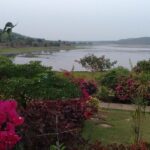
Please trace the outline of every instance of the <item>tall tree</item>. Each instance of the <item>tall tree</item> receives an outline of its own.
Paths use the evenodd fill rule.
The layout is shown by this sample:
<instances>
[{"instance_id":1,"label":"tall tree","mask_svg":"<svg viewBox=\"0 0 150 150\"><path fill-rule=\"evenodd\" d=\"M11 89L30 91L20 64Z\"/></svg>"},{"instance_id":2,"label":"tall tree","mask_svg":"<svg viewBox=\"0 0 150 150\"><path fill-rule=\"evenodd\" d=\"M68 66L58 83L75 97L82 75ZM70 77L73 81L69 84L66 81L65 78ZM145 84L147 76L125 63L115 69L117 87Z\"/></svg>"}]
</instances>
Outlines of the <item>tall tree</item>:
<instances>
[{"instance_id":1,"label":"tall tree","mask_svg":"<svg viewBox=\"0 0 150 150\"><path fill-rule=\"evenodd\" d=\"M17 25L13 25L13 23L11 22L7 22L5 25L4 30L3 28L3 33L7 33L9 38L9 41L13 40L11 38L12 29Z\"/></svg>"}]
</instances>

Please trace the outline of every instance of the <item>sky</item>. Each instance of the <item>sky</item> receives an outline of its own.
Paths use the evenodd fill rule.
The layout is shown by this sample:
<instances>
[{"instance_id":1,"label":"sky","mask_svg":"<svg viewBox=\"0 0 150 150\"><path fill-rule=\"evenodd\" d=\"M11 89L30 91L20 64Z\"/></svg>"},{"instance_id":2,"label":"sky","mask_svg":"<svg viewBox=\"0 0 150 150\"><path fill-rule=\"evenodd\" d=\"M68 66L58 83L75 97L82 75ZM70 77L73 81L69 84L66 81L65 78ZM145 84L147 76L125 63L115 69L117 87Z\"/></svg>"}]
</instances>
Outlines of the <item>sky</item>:
<instances>
[{"instance_id":1,"label":"sky","mask_svg":"<svg viewBox=\"0 0 150 150\"><path fill-rule=\"evenodd\" d=\"M115 40L127 38L137 37L141 37L150 36L150 0L0 0L0 28L4 27L5 23L9 21L15 24L15 23L19 24L14 28L14 32L33 37L42 38L50 40L57 40L80 41L86 41Z\"/></svg>"}]
</instances>

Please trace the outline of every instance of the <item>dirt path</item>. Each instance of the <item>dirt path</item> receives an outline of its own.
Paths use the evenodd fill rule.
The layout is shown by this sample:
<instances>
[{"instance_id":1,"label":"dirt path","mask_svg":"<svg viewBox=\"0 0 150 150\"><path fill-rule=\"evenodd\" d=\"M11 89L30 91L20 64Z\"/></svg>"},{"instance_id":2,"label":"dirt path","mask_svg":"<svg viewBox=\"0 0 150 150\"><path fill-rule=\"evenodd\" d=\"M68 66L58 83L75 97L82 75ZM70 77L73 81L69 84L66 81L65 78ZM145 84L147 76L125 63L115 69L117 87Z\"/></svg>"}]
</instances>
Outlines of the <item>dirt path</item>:
<instances>
[{"instance_id":1,"label":"dirt path","mask_svg":"<svg viewBox=\"0 0 150 150\"><path fill-rule=\"evenodd\" d=\"M109 103L101 102L100 104L102 108L114 109L123 110L128 110L132 111L135 110L135 105L131 104L123 104ZM146 112L150 112L150 106L147 106L145 110Z\"/></svg>"}]
</instances>

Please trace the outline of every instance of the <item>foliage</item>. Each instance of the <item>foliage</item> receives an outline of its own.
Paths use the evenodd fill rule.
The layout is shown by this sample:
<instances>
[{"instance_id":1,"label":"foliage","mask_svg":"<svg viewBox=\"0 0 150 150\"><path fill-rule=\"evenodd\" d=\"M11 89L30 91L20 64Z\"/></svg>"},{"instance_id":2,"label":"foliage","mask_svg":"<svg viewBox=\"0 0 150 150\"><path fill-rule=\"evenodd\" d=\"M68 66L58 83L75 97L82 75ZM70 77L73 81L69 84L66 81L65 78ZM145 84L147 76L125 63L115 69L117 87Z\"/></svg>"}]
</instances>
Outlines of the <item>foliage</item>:
<instances>
[{"instance_id":1,"label":"foliage","mask_svg":"<svg viewBox=\"0 0 150 150\"><path fill-rule=\"evenodd\" d=\"M7 47L55 47L53 48L57 47L57 48L61 46L66 46L66 47L76 44L73 42L63 41L57 40L59 41L49 41L44 39L34 38L29 37L21 35L17 33L14 33L12 32L13 28L17 25L15 25L11 22L7 22L5 25L4 29L2 31L0 28L0 45L2 42L2 46Z\"/></svg>"},{"instance_id":2,"label":"foliage","mask_svg":"<svg viewBox=\"0 0 150 150\"><path fill-rule=\"evenodd\" d=\"M97 91L97 85L95 81L93 80L87 80L83 78L77 78L70 72L65 71L64 74L64 76L70 80L72 82L77 85L78 85L81 90L84 97L88 97L88 96L96 93Z\"/></svg>"},{"instance_id":3,"label":"foliage","mask_svg":"<svg viewBox=\"0 0 150 150\"><path fill-rule=\"evenodd\" d=\"M134 76L133 77L137 80L141 82L141 84L145 84L150 82L150 73L140 72L142 73L137 73L139 74L135 73L133 74Z\"/></svg>"},{"instance_id":4,"label":"foliage","mask_svg":"<svg viewBox=\"0 0 150 150\"><path fill-rule=\"evenodd\" d=\"M3 32L7 32L7 34L11 34L12 30L16 25L12 25L14 24L10 22L7 22L5 25L4 30L3 28Z\"/></svg>"},{"instance_id":5,"label":"foliage","mask_svg":"<svg viewBox=\"0 0 150 150\"><path fill-rule=\"evenodd\" d=\"M13 100L9 101L8 100L6 101L0 101L0 149L3 150L12 150L16 144L20 141L21 137L16 133L16 127L22 125L24 121L24 119L20 116L18 114L16 110L17 108L17 102Z\"/></svg>"},{"instance_id":6,"label":"foliage","mask_svg":"<svg viewBox=\"0 0 150 150\"><path fill-rule=\"evenodd\" d=\"M50 148L50 150L65 150L67 148L63 145L65 144L59 144L57 140L56 145L52 145Z\"/></svg>"},{"instance_id":7,"label":"foliage","mask_svg":"<svg viewBox=\"0 0 150 150\"><path fill-rule=\"evenodd\" d=\"M111 93L109 92L112 90L105 86L100 86L100 87L96 95L98 98L105 101L106 100L108 100Z\"/></svg>"},{"instance_id":8,"label":"foliage","mask_svg":"<svg viewBox=\"0 0 150 150\"><path fill-rule=\"evenodd\" d=\"M98 57L93 54L91 55L89 55L82 58L77 62L80 63L82 66L83 67L94 72L97 71L102 71L107 70L109 69L117 63L117 61L115 61L111 62L110 59L105 58L105 56Z\"/></svg>"},{"instance_id":9,"label":"foliage","mask_svg":"<svg viewBox=\"0 0 150 150\"><path fill-rule=\"evenodd\" d=\"M134 99L132 98L134 98L138 88L139 84L137 81L132 78L128 77L120 79L120 82L116 85L115 92L116 97L123 101L129 101Z\"/></svg>"},{"instance_id":10,"label":"foliage","mask_svg":"<svg viewBox=\"0 0 150 150\"><path fill-rule=\"evenodd\" d=\"M44 67L39 63L41 62L30 62L29 64L19 65L13 64L12 61L7 58L1 56L0 61L0 91L0 98L7 99L15 99L19 102L24 106L25 106L27 101L29 101L33 99L41 100L45 100L49 99L54 100L63 99L76 98L81 96L81 91L79 87L76 83L74 83L67 78L57 76L51 69L51 67Z\"/></svg>"},{"instance_id":11,"label":"foliage","mask_svg":"<svg viewBox=\"0 0 150 150\"><path fill-rule=\"evenodd\" d=\"M5 41L4 39L6 38L3 37L8 36L6 39L7 39L7 41L11 41L12 39L11 40L12 36L11 38L12 29L17 25L13 25L13 23L9 22L8 21L5 25L4 29L1 31L0 32L0 42Z\"/></svg>"},{"instance_id":12,"label":"foliage","mask_svg":"<svg viewBox=\"0 0 150 150\"><path fill-rule=\"evenodd\" d=\"M134 143L136 143L138 145L142 139L142 124L144 116L145 108L146 104L145 106L145 103L142 98L138 97L139 98L134 99L134 102L136 106L135 110L132 114L133 123L133 127Z\"/></svg>"},{"instance_id":13,"label":"foliage","mask_svg":"<svg viewBox=\"0 0 150 150\"><path fill-rule=\"evenodd\" d=\"M83 125L84 120L89 119L95 111L96 111L94 106L93 108L88 102L90 101L90 96L96 89L96 85L86 81L86 80L77 79L70 76L66 79L72 82L81 89L82 94L79 98L73 99L69 99L66 101L61 100L47 101L33 100L27 104L27 106L25 110L25 116L26 122L28 125L28 129L26 133L25 134L24 140L25 140L26 149L34 149L32 148L39 149L47 149L50 145L54 145L55 141L59 141L59 143L64 143L66 146L75 135L79 136L81 129ZM93 91L93 87L95 88ZM31 141L32 138L32 143Z\"/></svg>"},{"instance_id":14,"label":"foliage","mask_svg":"<svg viewBox=\"0 0 150 150\"><path fill-rule=\"evenodd\" d=\"M93 111L94 109L97 113L100 109L100 100L95 97L91 97L89 103L88 104L92 109L93 107Z\"/></svg>"},{"instance_id":15,"label":"foliage","mask_svg":"<svg viewBox=\"0 0 150 150\"><path fill-rule=\"evenodd\" d=\"M134 71L139 72L150 72L150 58L149 60L145 60L139 61L135 67L133 69Z\"/></svg>"},{"instance_id":16,"label":"foliage","mask_svg":"<svg viewBox=\"0 0 150 150\"><path fill-rule=\"evenodd\" d=\"M35 148L39 149L43 148L48 147L52 144L53 145L57 139L57 135L59 138L60 142L67 143L74 134L79 134L82 126L83 126L83 121L91 117L92 113L92 109L91 108L87 106L86 101L85 99L77 99L79 100L58 101L33 101L29 103L26 109L25 118L28 125L28 129L25 134L26 134L25 139L26 145L26 149L31 149Z\"/></svg>"},{"instance_id":17,"label":"foliage","mask_svg":"<svg viewBox=\"0 0 150 150\"><path fill-rule=\"evenodd\" d=\"M123 77L127 77L129 74L129 70L125 68L121 67L117 67L117 68L112 69L106 73L104 77L101 79L100 83L105 86L109 88L112 88L113 89L116 85L119 79L119 78Z\"/></svg>"},{"instance_id":18,"label":"foliage","mask_svg":"<svg viewBox=\"0 0 150 150\"><path fill-rule=\"evenodd\" d=\"M123 101L130 101L136 99L134 98L140 97L146 100L149 100L150 98L150 93L149 95L150 89L150 84L149 80L147 83L147 79L146 77L146 81L144 77L130 76L132 77L128 77L120 78L120 80L117 84L115 88L115 91L116 97ZM135 101L131 101L133 102Z\"/></svg>"},{"instance_id":19,"label":"foliage","mask_svg":"<svg viewBox=\"0 0 150 150\"><path fill-rule=\"evenodd\" d=\"M41 73L50 71L51 69L52 68L48 67L47 68L41 65L40 62L37 61L33 62L32 61L28 64L26 64L20 65L22 64L17 65L12 62L13 61L8 58L3 56L0 56L0 78L2 79L18 77L31 78L32 78Z\"/></svg>"},{"instance_id":20,"label":"foliage","mask_svg":"<svg viewBox=\"0 0 150 150\"><path fill-rule=\"evenodd\" d=\"M13 99L17 99L18 102L24 106L25 106L27 102L33 99L41 100L45 100L49 99L50 100L63 99L80 97L81 93L79 88L75 84L71 83L68 79L60 78L59 78L52 73L53 74L49 73L45 74L41 74L40 76L30 79L24 78L13 78L5 80L1 80L0 83L0 89L1 97L5 99L11 98Z\"/></svg>"}]
</instances>

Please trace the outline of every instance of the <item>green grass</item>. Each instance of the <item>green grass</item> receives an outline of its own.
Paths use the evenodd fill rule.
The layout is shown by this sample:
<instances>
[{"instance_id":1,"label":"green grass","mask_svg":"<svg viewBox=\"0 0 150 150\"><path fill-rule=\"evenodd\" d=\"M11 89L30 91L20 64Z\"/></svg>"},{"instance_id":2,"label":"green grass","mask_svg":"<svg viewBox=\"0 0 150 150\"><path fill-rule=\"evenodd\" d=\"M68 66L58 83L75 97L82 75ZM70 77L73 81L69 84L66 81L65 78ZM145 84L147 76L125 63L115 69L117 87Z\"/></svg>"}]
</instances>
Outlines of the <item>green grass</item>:
<instances>
[{"instance_id":1,"label":"green grass","mask_svg":"<svg viewBox=\"0 0 150 150\"><path fill-rule=\"evenodd\" d=\"M92 141L100 140L102 143L107 144L114 143L125 144L129 144L133 142L132 120L131 115L132 112L127 111L115 110L105 110L106 116L106 122L112 126L111 128L106 128L99 125L101 124L97 124L93 121L86 121L83 131L83 137ZM143 139L148 142L150 141L150 114L147 113L145 119L143 118L142 130Z\"/></svg>"},{"instance_id":2,"label":"green grass","mask_svg":"<svg viewBox=\"0 0 150 150\"><path fill-rule=\"evenodd\" d=\"M75 47L71 46L62 46L58 47L29 47L15 48L9 47L11 48L0 48L0 54L15 54L27 52L39 51L43 50L52 51L62 50L60 49L68 50L75 49Z\"/></svg>"},{"instance_id":3,"label":"green grass","mask_svg":"<svg viewBox=\"0 0 150 150\"><path fill-rule=\"evenodd\" d=\"M96 72L92 73L94 72L82 71L75 71L73 72L72 73L74 77L75 77L87 79L93 80L97 80L98 81L99 80L100 82L100 80L105 74L105 72ZM63 72L56 72L58 75L63 76Z\"/></svg>"}]
</instances>

